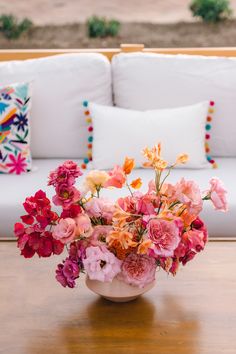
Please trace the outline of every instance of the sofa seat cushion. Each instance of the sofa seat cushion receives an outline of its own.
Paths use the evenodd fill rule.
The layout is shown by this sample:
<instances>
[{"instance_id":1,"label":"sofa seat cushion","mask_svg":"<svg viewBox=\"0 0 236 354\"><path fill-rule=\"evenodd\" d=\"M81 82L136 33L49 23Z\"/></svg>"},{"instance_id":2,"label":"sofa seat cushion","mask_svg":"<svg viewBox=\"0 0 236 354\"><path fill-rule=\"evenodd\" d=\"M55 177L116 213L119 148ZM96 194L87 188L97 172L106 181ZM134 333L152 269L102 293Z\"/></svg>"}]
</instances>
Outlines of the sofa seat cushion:
<instances>
[{"instance_id":1,"label":"sofa seat cushion","mask_svg":"<svg viewBox=\"0 0 236 354\"><path fill-rule=\"evenodd\" d=\"M31 196L39 189L45 190L50 198L54 193L53 187L47 187L47 177L50 171L58 166L64 160L48 159L34 160L34 164L38 167L36 171L18 176L12 175L0 175L1 184L0 213L0 237L13 237L13 226L15 222L19 220L20 216L24 214L22 203L27 196ZM182 177L195 180L200 186L203 191L208 188L208 182L210 178L215 176L220 178L224 183L228 191L229 209L228 213L217 212L214 210L211 202L205 202L205 206L202 217L208 226L210 237L236 237L236 190L235 186L236 176L236 158L219 158L219 169L193 170L174 170L170 176L169 181L174 183ZM135 169L132 175L133 178L141 177L143 181L142 192L146 190L147 184L153 177L153 171L149 169ZM102 194L114 200L120 196L127 194L127 189L113 189L111 190L104 190ZM85 171L81 179L81 183L85 175L89 172ZM80 164L82 160L75 160Z\"/></svg>"},{"instance_id":2,"label":"sofa seat cushion","mask_svg":"<svg viewBox=\"0 0 236 354\"><path fill-rule=\"evenodd\" d=\"M235 113L236 87L236 58L212 57L181 55L171 55L148 53L122 53L114 57L112 61L112 68L114 95L114 100L117 107L139 110L144 110L179 107L187 105L191 105L206 100L211 100L215 101L215 110L212 124L210 148L212 156L232 157L236 157L236 142L235 138L236 134Z\"/></svg>"},{"instance_id":3,"label":"sofa seat cushion","mask_svg":"<svg viewBox=\"0 0 236 354\"><path fill-rule=\"evenodd\" d=\"M0 62L0 71L1 85L6 85L18 82L32 81L33 90L31 120L31 146L33 158L82 158L86 156L87 140L88 136L86 123L84 115L84 108L82 104L84 100L91 100L97 103L108 105L112 104L111 74L110 63L106 57L101 54L93 53L77 53L59 55L37 59L18 61Z\"/></svg>"}]
</instances>

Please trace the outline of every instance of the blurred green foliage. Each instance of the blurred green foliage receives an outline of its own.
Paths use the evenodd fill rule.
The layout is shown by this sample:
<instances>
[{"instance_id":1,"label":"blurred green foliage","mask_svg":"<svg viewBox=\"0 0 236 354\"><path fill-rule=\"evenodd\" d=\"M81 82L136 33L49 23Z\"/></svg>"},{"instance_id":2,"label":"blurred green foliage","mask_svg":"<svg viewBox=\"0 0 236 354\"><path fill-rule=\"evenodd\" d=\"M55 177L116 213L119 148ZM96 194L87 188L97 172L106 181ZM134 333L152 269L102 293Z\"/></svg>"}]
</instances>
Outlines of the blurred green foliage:
<instances>
[{"instance_id":1,"label":"blurred green foliage","mask_svg":"<svg viewBox=\"0 0 236 354\"><path fill-rule=\"evenodd\" d=\"M95 38L99 37L102 38L111 36L113 37L117 36L120 28L120 22L114 19L108 20L102 17L93 16L88 19L87 24L88 30L88 34L90 38Z\"/></svg>"},{"instance_id":2,"label":"blurred green foliage","mask_svg":"<svg viewBox=\"0 0 236 354\"><path fill-rule=\"evenodd\" d=\"M16 17L12 15L8 15L4 14L0 16L0 31L4 34L6 38L11 39L15 39L19 38L22 33L27 31L31 28L33 24L30 20L26 18L21 21L18 21Z\"/></svg>"}]
</instances>

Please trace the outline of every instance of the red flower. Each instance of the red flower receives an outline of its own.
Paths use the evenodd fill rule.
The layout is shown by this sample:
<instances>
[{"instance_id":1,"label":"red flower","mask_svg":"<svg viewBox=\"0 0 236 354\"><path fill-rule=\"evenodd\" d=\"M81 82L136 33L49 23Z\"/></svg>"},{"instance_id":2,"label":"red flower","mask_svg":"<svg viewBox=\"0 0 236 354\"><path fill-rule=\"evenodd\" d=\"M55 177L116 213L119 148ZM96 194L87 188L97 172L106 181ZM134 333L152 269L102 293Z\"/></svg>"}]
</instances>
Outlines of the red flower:
<instances>
[{"instance_id":1,"label":"red flower","mask_svg":"<svg viewBox=\"0 0 236 354\"><path fill-rule=\"evenodd\" d=\"M67 209L63 210L60 217L63 218L76 218L82 211L81 207L78 205L72 205Z\"/></svg>"},{"instance_id":2,"label":"red flower","mask_svg":"<svg viewBox=\"0 0 236 354\"><path fill-rule=\"evenodd\" d=\"M39 257L48 257L54 254L58 255L63 252L64 246L60 241L56 240L52 237L52 233L44 230L37 231L37 224L32 227L24 227L24 225L20 223L16 223L14 229L15 234L18 239L17 246L21 250L21 254L26 258L30 258L34 256L35 253L37 253Z\"/></svg>"},{"instance_id":3,"label":"red flower","mask_svg":"<svg viewBox=\"0 0 236 354\"><path fill-rule=\"evenodd\" d=\"M28 225L32 225L34 222L34 217L30 215L24 215L22 216L21 217L22 221L26 224Z\"/></svg>"},{"instance_id":4,"label":"red flower","mask_svg":"<svg viewBox=\"0 0 236 354\"><path fill-rule=\"evenodd\" d=\"M11 163L7 163L6 166L10 168L9 173L15 173L18 175L22 173L27 171L26 168L27 167L26 158L22 157L21 153L19 153L16 157L12 154L9 154L9 157L12 162Z\"/></svg>"},{"instance_id":5,"label":"red flower","mask_svg":"<svg viewBox=\"0 0 236 354\"><path fill-rule=\"evenodd\" d=\"M54 222L58 219L58 215L54 212L51 209L51 207L50 200L47 198L46 193L41 190L40 190L34 194L36 195L27 198L23 204L24 208L29 215L25 215L21 217L22 221L27 224L32 225L35 220L40 224L40 227L44 229L53 222Z\"/></svg>"}]
</instances>

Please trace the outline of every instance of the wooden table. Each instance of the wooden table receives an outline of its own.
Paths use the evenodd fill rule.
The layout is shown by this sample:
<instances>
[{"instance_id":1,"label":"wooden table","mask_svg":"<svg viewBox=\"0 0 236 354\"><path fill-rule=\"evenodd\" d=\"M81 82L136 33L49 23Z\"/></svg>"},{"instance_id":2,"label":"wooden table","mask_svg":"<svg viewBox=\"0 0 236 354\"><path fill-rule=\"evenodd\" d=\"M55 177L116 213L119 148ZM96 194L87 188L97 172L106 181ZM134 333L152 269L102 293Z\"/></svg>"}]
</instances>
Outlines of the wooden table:
<instances>
[{"instance_id":1,"label":"wooden table","mask_svg":"<svg viewBox=\"0 0 236 354\"><path fill-rule=\"evenodd\" d=\"M144 296L133 302L121 304L112 303L102 299L89 291L84 284L84 279L81 279L77 288L72 290L62 288L54 279L54 268L61 257L25 260L19 256L14 242L0 242L0 354L84 354L88 353L119 354L145 354L160 353L201 354L236 353L236 242L210 242L206 250L179 272L175 279L161 271L157 275L157 286Z\"/></svg>"}]
</instances>

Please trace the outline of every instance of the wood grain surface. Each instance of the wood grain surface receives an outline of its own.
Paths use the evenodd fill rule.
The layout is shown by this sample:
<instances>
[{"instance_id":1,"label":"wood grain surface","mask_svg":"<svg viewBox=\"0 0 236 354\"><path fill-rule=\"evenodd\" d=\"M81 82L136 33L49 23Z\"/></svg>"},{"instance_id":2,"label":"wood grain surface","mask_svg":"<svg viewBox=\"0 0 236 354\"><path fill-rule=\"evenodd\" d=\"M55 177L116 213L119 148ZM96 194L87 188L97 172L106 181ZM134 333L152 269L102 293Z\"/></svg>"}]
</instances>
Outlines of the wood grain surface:
<instances>
[{"instance_id":1,"label":"wood grain surface","mask_svg":"<svg viewBox=\"0 0 236 354\"><path fill-rule=\"evenodd\" d=\"M201 354L236 353L236 242L212 242L208 244L206 251L181 270L175 278L158 271L156 287L139 299L129 303L117 304L101 299L86 288L82 276L76 289L64 289L54 279L54 269L61 257L25 260L19 256L14 242L0 242L0 354L7 354L107 354L152 354L156 353Z\"/></svg>"}]
</instances>

